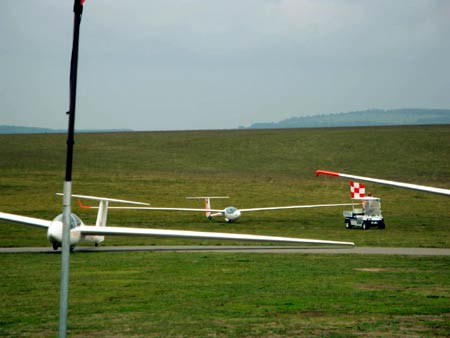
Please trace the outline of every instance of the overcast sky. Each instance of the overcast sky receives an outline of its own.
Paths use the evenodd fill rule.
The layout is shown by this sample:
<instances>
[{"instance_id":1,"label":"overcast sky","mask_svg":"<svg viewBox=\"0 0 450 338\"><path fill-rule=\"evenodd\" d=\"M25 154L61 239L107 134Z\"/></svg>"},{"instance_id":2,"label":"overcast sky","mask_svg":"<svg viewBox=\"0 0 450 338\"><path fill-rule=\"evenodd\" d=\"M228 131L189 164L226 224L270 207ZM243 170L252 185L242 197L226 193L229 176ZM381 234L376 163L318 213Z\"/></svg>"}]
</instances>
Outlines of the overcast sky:
<instances>
[{"instance_id":1,"label":"overcast sky","mask_svg":"<svg viewBox=\"0 0 450 338\"><path fill-rule=\"evenodd\" d=\"M86 129L127 128L137 130L222 129L247 126L255 122L279 121L290 117L379 108L388 109L409 107L430 108L450 108L450 1L444 0L327 0L134 0L128 1L86 0L81 26L76 127ZM17 125L66 129L69 101L69 68L73 29L73 0L2 0L0 14L0 125Z\"/></svg>"}]
</instances>

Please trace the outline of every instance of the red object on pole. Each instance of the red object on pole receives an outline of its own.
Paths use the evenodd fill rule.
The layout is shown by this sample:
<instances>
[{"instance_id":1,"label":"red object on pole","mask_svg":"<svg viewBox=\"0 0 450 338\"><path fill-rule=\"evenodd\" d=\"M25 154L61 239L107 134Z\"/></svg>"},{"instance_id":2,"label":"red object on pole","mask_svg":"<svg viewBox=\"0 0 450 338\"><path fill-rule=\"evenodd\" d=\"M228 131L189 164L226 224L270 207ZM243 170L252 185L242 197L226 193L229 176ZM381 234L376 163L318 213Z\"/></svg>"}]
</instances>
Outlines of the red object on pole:
<instances>
[{"instance_id":1,"label":"red object on pole","mask_svg":"<svg viewBox=\"0 0 450 338\"><path fill-rule=\"evenodd\" d=\"M317 170L315 176L320 176L318 175L323 174L331 176L339 176L339 173L335 172L328 171L322 170Z\"/></svg>"}]
</instances>

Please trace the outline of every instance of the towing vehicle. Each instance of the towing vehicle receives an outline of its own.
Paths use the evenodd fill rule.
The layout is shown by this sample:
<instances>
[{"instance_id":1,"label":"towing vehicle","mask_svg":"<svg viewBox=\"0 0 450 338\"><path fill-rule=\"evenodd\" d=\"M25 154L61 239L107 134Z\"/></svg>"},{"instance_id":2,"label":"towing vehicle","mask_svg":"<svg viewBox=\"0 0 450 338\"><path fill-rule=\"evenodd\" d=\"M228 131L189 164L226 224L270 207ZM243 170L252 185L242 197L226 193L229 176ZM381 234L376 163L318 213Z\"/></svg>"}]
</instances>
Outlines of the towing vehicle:
<instances>
[{"instance_id":1,"label":"towing vehicle","mask_svg":"<svg viewBox=\"0 0 450 338\"><path fill-rule=\"evenodd\" d=\"M351 211L344 211L343 215L345 219L345 225L346 229L360 228L364 230L370 229L372 227L377 227L380 229L385 229L385 225L381 210L381 199L376 197L369 196L365 197L352 198L353 206Z\"/></svg>"}]
</instances>

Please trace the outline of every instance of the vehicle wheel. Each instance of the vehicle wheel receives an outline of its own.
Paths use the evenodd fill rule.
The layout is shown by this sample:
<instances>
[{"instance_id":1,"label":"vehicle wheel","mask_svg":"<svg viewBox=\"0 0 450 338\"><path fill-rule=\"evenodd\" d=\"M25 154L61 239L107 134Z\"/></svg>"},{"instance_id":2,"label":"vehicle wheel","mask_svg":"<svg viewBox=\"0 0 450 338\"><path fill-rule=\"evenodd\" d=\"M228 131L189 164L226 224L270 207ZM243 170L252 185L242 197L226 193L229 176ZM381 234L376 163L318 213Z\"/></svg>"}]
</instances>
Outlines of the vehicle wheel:
<instances>
[{"instance_id":1,"label":"vehicle wheel","mask_svg":"<svg viewBox=\"0 0 450 338\"><path fill-rule=\"evenodd\" d=\"M363 222L362 226L362 230L366 230L370 228L369 227L367 223L368 222Z\"/></svg>"},{"instance_id":2,"label":"vehicle wheel","mask_svg":"<svg viewBox=\"0 0 450 338\"><path fill-rule=\"evenodd\" d=\"M385 229L385 223L384 222L380 222L378 226L379 229Z\"/></svg>"},{"instance_id":3,"label":"vehicle wheel","mask_svg":"<svg viewBox=\"0 0 450 338\"><path fill-rule=\"evenodd\" d=\"M53 249L56 250L57 250L59 246L58 245L57 243L53 243Z\"/></svg>"},{"instance_id":4,"label":"vehicle wheel","mask_svg":"<svg viewBox=\"0 0 450 338\"><path fill-rule=\"evenodd\" d=\"M345 223L346 230L347 229L352 229L351 221L350 220L346 220Z\"/></svg>"}]
</instances>

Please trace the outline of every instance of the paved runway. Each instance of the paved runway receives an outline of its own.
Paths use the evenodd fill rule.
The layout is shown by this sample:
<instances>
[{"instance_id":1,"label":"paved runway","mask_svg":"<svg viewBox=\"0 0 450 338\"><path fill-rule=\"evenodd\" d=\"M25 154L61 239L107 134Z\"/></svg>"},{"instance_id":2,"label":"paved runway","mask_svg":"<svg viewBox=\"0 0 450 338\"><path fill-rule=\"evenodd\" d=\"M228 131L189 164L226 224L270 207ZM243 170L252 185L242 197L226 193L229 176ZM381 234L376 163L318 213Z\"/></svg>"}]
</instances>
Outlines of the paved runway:
<instances>
[{"instance_id":1,"label":"paved runway","mask_svg":"<svg viewBox=\"0 0 450 338\"><path fill-rule=\"evenodd\" d=\"M75 248L74 253L109 252L134 252L138 251L159 252L206 252L251 253L277 253L286 254L293 253L316 254L350 254L373 255L403 255L426 256L450 256L450 248L407 248L385 247L329 247L319 246L315 247L297 246L101 246L97 247L91 246L80 246ZM60 251L55 251L50 247L16 247L14 248L0 248L0 253L59 253Z\"/></svg>"}]
</instances>

